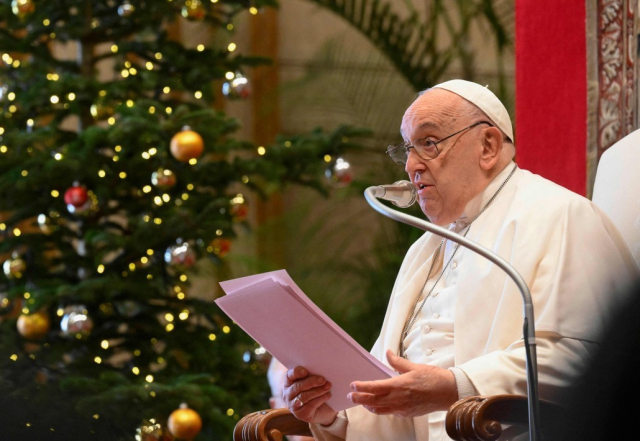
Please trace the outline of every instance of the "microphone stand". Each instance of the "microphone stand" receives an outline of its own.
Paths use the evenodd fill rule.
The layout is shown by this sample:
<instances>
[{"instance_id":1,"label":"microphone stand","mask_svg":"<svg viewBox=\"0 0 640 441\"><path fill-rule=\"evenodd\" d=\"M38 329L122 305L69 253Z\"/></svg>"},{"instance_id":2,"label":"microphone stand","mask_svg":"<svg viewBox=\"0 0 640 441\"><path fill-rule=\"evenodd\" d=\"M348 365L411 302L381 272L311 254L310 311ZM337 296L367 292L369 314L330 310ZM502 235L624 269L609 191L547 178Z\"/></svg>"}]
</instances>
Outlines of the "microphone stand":
<instances>
[{"instance_id":1,"label":"microphone stand","mask_svg":"<svg viewBox=\"0 0 640 441\"><path fill-rule=\"evenodd\" d=\"M365 190L364 194L367 201L376 211L392 219L441 236L469 249L491 261L507 273L517 286L523 298L524 308L524 314L523 337L525 345L528 400L529 432L529 441L540 441L541 437L539 422L539 409L537 363L534 316L533 304L528 286L520 274L507 262L499 256L486 248L460 235L422 219L392 209L379 202L375 196L378 187L370 187Z\"/></svg>"}]
</instances>

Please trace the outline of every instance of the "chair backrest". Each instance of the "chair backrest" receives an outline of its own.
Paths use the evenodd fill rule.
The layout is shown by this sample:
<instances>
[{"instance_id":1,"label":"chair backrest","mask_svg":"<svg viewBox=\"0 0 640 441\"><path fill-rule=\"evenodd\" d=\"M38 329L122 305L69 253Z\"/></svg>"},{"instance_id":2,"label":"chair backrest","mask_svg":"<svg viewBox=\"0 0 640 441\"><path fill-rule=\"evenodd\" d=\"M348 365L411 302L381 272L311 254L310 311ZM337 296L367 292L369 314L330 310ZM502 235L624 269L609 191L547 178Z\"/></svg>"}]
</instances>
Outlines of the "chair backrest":
<instances>
[{"instance_id":1,"label":"chair backrest","mask_svg":"<svg viewBox=\"0 0 640 441\"><path fill-rule=\"evenodd\" d=\"M640 268L640 129L626 136L604 152L599 162L596 175L592 200L597 205L609 216L624 238L636 262Z\"/></svg>"}]
</instances>

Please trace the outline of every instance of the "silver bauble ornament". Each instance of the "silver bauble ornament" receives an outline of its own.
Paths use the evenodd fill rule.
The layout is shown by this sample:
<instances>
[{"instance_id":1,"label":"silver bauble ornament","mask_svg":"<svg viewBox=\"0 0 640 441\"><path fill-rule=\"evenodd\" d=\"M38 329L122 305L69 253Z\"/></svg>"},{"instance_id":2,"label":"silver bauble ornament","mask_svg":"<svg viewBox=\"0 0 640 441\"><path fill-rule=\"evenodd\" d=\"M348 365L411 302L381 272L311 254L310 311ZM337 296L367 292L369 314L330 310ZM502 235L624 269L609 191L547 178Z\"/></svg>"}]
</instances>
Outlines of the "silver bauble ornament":
<instances>
[{"instance_id":1,"label":"silver bauble ornament","mask_svg":"<svg viewBox=\"0 0 640 441\"><path fill-rule=\"evenodd\" d=\"M169 247L167 249L164 256L165 261L171 270L183 271L191 267L195 264L197 256L193 248L189 244L189 243L178 240L176 244Z\"/></svg>"},{"instance_id":2,"label":"silver bauble ornament","mask_svg":"<svg viewBox=\"0 0 640 441\"><path fill-rule=\"evenodd\" d=\"M349 162L340 157L338 157L335 161L331 163L325 171L326 178L334 184L341 185L346 185L353 181L353 171L351 166Z\"/></svg>"},{"instance_id":3,"label":"silver bauble ornament","mask_svg":"<svg viewBox=\"0 0 640 441\"><path fill-rule=\"evenodd\" d=\"M56 231L58 228L57 220L60 216L60 214L54 211L53 211L48 214L50 215L42 214L38 215L37 222L40 229L44 234L49 235Z\"/></svg>"},{"instance_id":4,"label":"silver bauble ornament","mask_svg":"<svg viewBox=\"0 0 640 441\"><path fill-rule=\"evenodd\" d=\"M229 79L223 83L222 91L225 96L230 99L237 99L248 98L251 94L251 89L250 85L249 80L240 73L236 72L233 78Z\"/></svg>"},{"instance_id":5,"label":"silver bauble ornament","mask_svg":"<svg viewBox=\"0 0 640 441\"><path fill-rule=\"evenodd\" d=\"M11 258L6 260L3 265L3 270L6 277L10 279L18 279L22 277L26 269L26 263L18 254L14 253Z\"/></svg>"},{"instance_id":6,"label":"silver bauble ornament","mask_svg":"<svg viewBox=\"0 0 640 441\"><path fill-rule=\"evenodd\" d=\"M122 5L121 4L118 8L118 15L124 18L131 16L135 11L135 6L131 4L128 0L125 0Z\"/></svg>"},{"instance_id":7,"label":"silver bauble ornament","mask_svg":"<svg viewBox=\"0 0 640 441\"><path fill-rule=\"evenodd\" d=\"M70 338L83 338L88 336L93 328L93 321L89 315L85 305L69 305L64 308L63 315L60 325L62 336Z\"/></svg>"}]
</instances>

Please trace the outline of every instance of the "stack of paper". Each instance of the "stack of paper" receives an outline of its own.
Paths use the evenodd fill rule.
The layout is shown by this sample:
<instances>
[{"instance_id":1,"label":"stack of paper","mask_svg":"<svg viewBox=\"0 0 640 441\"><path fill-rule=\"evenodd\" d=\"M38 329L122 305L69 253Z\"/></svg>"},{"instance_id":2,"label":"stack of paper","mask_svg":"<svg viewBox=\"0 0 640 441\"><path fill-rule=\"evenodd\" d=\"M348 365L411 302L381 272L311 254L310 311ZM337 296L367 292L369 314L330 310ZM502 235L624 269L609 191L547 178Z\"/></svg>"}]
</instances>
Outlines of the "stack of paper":
<instances>
[{"instance_id":1,"label":"stack of paper","mask_svg":"<svg viewBox=\"0 0 640 441\"><path fill-rule=\"evenodd\" d=\"M351 382L378 380L388 378L397 374L371 355L337 325L306 296L296 285L285 270L270 272L219 283L227 295L216 300L219 307L245 331L268 351L286 367L305 366L311 373L323 376L332 383L332 397L327 403L336 411L355 406L347 398Z\"/></svg>"}]
</instances>

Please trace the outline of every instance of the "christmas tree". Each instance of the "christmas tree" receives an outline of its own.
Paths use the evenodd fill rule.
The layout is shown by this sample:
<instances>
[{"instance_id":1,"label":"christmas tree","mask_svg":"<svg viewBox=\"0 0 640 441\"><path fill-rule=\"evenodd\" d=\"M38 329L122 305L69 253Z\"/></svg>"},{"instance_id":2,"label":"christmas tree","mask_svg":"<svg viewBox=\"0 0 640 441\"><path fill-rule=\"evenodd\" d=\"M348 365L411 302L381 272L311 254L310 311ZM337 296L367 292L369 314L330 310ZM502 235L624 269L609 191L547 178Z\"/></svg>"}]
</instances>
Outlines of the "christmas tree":
<instances>
[{"instance_id":1,"label":"christmas tree","mask_svg":"<svg viewBox=\"0 0 640 441\"><path fill-rule=\"evenodd\" d=\"M30 0L0 0L0 50L0 254L3 264L0 276L0 415L2 439L145 439L228 439L238 416L265 406L267 395L264 371L252 341L209 300L189 295L189 284L195 262L206 257L220 264L232 246L237 228L247 222L247 191L264 196L290 181L323 191L325 162L339 156L361 132L346 127L280 139L261 147L232 137L240 124L213 106L215 100L247 97L250 92L247 68L269 61L239 54L231 37L237 15L272 5L272 1L218 0L61 0L53 3ZM206 23L215 31L211 40L191 48L171 35L171 23L184 19ZM75 49L74 59L59 56L61 46Z\"/></svg>"}]
</instances>

